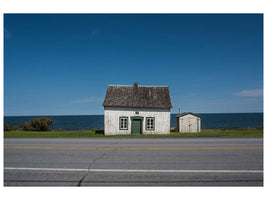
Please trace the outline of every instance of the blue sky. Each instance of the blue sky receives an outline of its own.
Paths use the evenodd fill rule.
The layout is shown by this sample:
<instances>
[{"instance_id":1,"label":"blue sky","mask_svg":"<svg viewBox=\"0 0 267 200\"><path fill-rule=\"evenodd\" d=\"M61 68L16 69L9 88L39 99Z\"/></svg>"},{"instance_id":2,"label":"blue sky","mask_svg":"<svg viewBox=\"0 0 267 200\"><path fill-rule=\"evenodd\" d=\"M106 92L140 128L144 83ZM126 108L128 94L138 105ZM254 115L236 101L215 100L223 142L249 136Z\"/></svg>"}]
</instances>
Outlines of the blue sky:
<instances>
[{"instance_id":1,"label":"blue sky","mask_svg":"<svg viewBox=\"0 0 267 200\"><path fill-rule=\"evenodd\" d=\"M140 85L165 85L169 86L173 108L170 112L177 113L180 106L182 112L209 113L263 112L263 16L259 14L152 14L112 14L108 15L100 14L4 14L4 116L40 115L80 115L103 114L102 104L108 84L131 85L136 82Z\"/></svg>"}]
</instances>

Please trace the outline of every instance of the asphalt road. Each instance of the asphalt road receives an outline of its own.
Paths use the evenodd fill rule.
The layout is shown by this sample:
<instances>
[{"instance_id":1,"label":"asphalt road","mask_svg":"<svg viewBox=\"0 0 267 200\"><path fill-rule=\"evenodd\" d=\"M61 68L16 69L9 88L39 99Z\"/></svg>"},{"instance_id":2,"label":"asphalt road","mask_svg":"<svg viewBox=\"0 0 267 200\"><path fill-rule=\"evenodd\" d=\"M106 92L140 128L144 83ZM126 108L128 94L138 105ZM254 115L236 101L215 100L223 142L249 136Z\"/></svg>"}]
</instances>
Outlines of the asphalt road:
<instances>
[{"instance_id":1,"label":"asphalt road","mask_svg":"<svg viewBox=\"0 0 267 200\"><path fill-rule=\"evenodd\" d=\"M4 139L4 186L263 186L263 138L106 138L48 139L42 138L40 139Z\"/></svg>"}]
</instances>

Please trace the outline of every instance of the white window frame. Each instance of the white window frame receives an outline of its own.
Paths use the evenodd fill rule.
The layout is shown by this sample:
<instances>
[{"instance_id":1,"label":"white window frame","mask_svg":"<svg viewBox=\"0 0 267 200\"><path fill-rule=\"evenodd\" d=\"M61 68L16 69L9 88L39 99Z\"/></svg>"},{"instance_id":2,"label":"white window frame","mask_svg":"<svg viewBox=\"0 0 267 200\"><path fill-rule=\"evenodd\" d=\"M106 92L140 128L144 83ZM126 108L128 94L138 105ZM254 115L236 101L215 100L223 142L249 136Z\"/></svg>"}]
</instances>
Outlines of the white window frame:
<instances>
[{"instance_id":1,"label":"white window frame","mask_svg":"<svg viewBox=\"0 0 267 200\"><path fill-rule=\"evenodd\" d=\"M124 116L120 117L119 118L119 129L122 130L128 130L128 117L122 117Z\"/></svg>"},{"instance_id":2,"label":"white window frame","mask_svg":"<svg viewBox=\"0 0 267 200\"><path fill-rule=\"evenodd\" d=\"M149 131L154 131L155 129L155 118L153 117L147 117L146 120L146 130Z\"/></svg>"}]
</instances>

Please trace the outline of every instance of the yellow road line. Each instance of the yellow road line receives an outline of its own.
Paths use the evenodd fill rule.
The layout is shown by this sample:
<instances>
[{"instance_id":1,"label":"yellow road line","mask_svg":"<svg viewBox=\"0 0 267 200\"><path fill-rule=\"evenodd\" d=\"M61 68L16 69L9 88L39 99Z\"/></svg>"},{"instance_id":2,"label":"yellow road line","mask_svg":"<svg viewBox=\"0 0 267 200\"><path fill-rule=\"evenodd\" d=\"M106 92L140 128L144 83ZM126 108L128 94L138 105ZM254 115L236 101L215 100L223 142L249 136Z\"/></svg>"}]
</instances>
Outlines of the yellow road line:
<instances>
[{"instance_id":1,"label":"yellow road line","mask_svg":"<svg viewBox=\"0 0 267 200\"><path fill-rule=\"evenodd\" d=\"M32 146L6 146L3 148L8 149L71 149L90 150L202 150L200 149L208 150L212 150L221 149L225 150L230 149L241 149L239 150L246 149L263 149L263 147L56 147Z\"/></svg>"}]
</instances>

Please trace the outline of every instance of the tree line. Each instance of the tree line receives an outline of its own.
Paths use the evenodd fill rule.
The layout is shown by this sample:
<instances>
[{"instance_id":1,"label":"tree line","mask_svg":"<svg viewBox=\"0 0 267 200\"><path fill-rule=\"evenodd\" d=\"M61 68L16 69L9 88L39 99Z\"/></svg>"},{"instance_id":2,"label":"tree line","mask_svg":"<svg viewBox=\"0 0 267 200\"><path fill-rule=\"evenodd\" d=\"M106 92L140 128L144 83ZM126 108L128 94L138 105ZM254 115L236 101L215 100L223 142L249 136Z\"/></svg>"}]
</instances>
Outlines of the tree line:
<instances>
[{"instance_id":1,"label":"tree line","mask_svg":"<svg viewBox=\"0 0 267 200\"><path fill-rule=\"evenodd\" d=\"M21 123L19 127L20 127L25 131L47 131L53 126L54 120L53 118L42 117L38 118L34 118L29 121L31 122ZM4 131L16 131L18 127L14 125L10 125L5 122L4 123Z\"/></svg>"}]
</instances>

